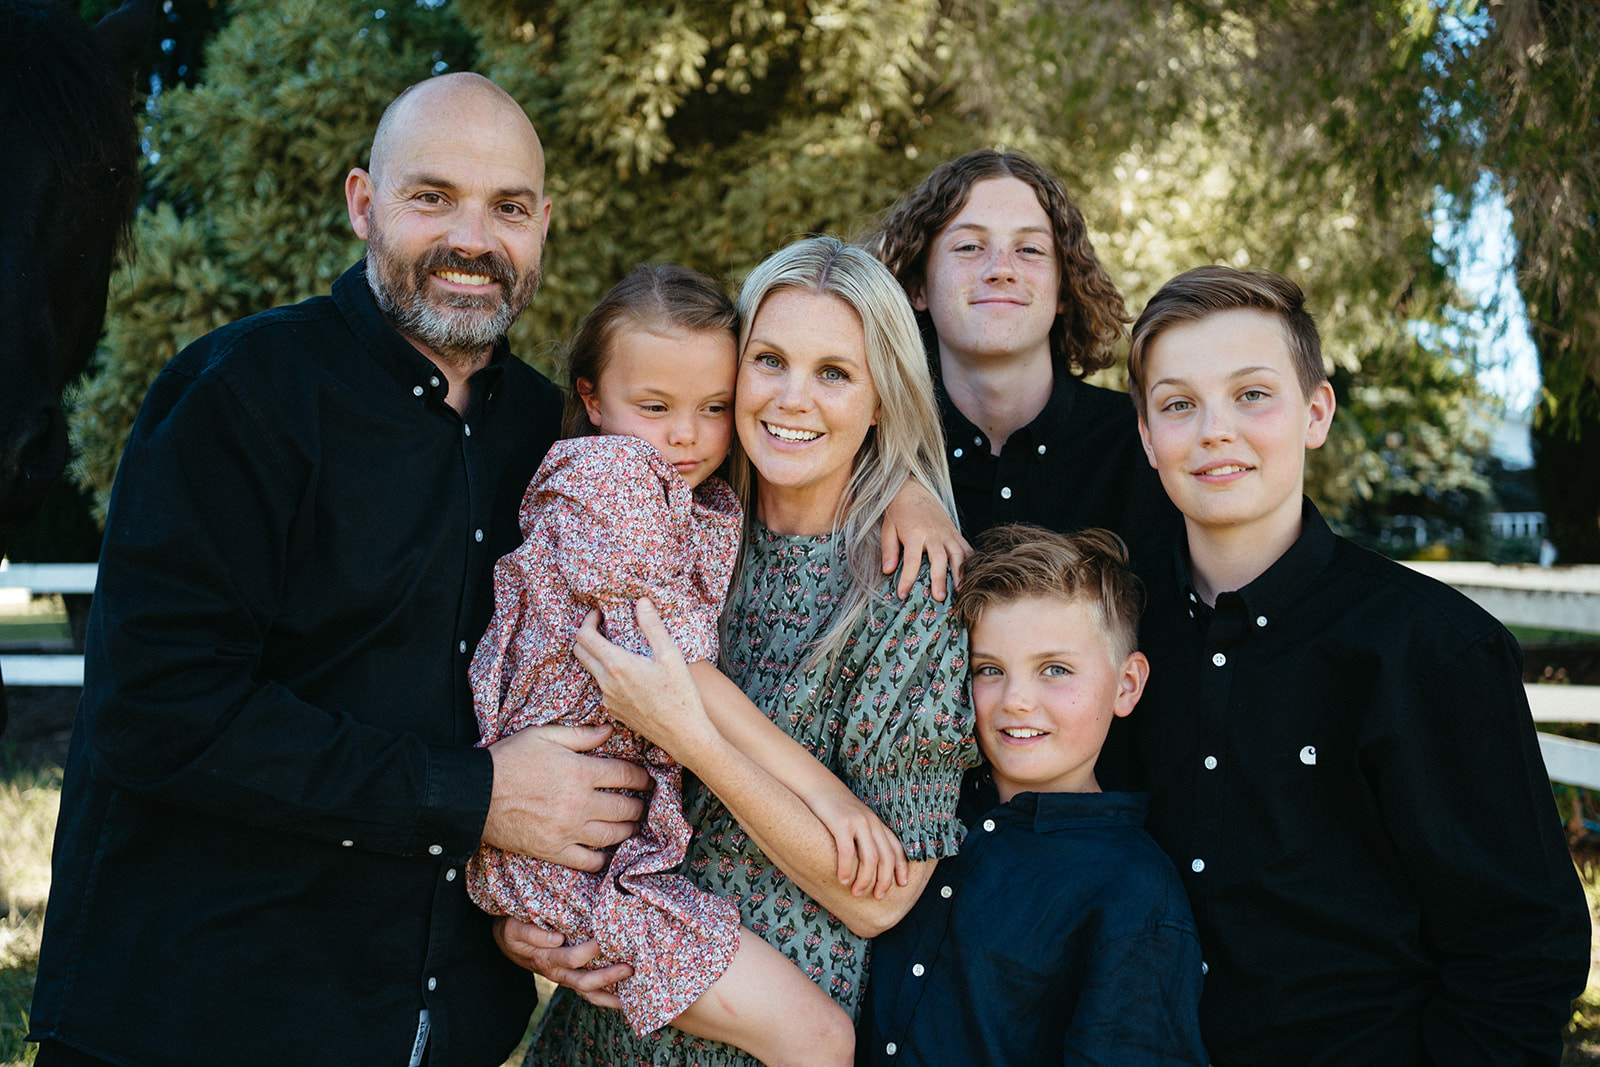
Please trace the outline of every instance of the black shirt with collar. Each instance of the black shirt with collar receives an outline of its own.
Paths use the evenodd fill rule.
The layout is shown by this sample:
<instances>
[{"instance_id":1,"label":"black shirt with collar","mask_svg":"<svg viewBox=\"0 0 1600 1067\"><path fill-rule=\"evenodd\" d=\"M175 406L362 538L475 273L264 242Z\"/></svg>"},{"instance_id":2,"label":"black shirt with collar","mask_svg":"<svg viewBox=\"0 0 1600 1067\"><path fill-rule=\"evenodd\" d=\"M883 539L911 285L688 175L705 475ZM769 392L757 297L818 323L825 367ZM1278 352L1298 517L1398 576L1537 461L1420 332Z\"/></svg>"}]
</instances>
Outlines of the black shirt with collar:
<instances>
[{"instance_id":1,"label":"black shirt with collar","mask_svg":"<svg viewBox=\"0 0 1600 1067\"><path fill-rule=\"evenodd\" d=\"M1123 1067L1206 1065L1197 1016L1202 980L1200 951L1188 903L1171 862L1145 831L1146 796L1132 793L1021 793L1002 805L987 774L979 774L964 793L961 814L970 830L957 857L941 861L918 901L900 923L874 941L871 978L861 1024L857 1063L877 1065L1056 1064L1113 1064Z\"/></svg>"},{"instance_id":2,"label":"black shirt with collar","mask_svg":"<svg viewBox=\"0 0 1600 1067\"><path fill-rule=\"evenodd\" d=\"M358 263L323 297L249 317L190 344L156 379L135 424L114 487L88 637L84 693L67 765L48 913L32 1016L33 1033L123 1064L408 1063L426 1010L432 1064L498 1065L520 1037L534 1001L533 982L496 950L487 918L467 898L461 866L477 847L491 796L492 762L478 739L466 667L492 609L492 563L520 542L516 512L524 487L559 429L560 390L500 346L476 375L464 416L447 405L444 376L383 319Z\"/></svg>"},{"instance_id":3,"label":"black shirt with collar","mask_svg":"<svg viewBox=\"0 0 1600 1067\"><path fill-rule=\"evenodd\" d=\"M1127 394L1085 383L1057 367L1049 400L1037 416L1006 439L998 456L992 453L990 439L952 402L941 381L936 386L951 475L962 531L969 539L994 526L1016 522L1027 522L1065 533L1093 526L1112 529L1130 543L1156 534L1176 535L1180 521L1142 449L1133 405Z\"/></svg>"},{"instance_id":4,"label":"black shirt with collar","mask_svg":"<svg viewBox=\"0 0 1600 1067\"><path fill-rule=\"evenodd\" d=\"M1193 589L1183 550L1147 570L1148 601L1140 634L1151 678L1126 732L1151 790L1150 832L1173 858L1191 898L1209 971L1200 1013L1207 1046L1218 1064L1434 1064L1456 1066L1557 1062L1571 999L1584 989L1589 959L1589 916L1552 799L1520 675L1520 649L1499 623L1456 591L1335 536L1308 500L1298 541L1259 578L1208 608Z\"/></svg>"}]
</instances>

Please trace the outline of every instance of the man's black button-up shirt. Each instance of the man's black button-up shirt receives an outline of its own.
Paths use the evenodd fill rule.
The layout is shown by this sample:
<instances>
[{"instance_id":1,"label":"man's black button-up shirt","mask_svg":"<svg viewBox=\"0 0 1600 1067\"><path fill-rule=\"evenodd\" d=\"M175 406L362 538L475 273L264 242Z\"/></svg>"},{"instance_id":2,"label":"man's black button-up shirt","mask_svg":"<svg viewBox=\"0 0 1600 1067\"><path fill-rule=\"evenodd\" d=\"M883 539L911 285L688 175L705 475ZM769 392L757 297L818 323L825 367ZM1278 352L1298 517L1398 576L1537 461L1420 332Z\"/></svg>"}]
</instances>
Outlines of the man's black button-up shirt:
<instances>
[{"instance_id":1,"label":"man's black button-up shirt","mask_svg":"<svg viewBox=\"0 0 1600 1067\"><path fill-rule=\"evenodd\" d=\"M953 488L963 533L970 538L995 525L1026 521L1063 533L1090 527L1110 528L1131 543L1154 534L1175 535L1181 524L1141 446L1132 402L1126 394L1088 384L1057 369L1049 402L1029 424L1012 433L995 456L990 439L954 405L940 382L937 391Z\"/></svg>"},{"instance_id":2,"label":"man's black button-up shirt","mask_svg":"<svg viewBox=\"0 0 1600 1067\"><path fill-rule=\"evenodd\" d=\"M447 405L444 376L384 321L358 264L324 297L250 317L195 341L158 376L134 426L113 493L89 632L83 700L68 759L49 910L32 1019L34 1032L113 1061L146 1064L408 1063L426 1010L430 1063L497 1065L521 1035L534 999L532 981L503 958L463 887L462 864L477 846L491 795L492 764L478 737L465 668L492 609L492 563L520 542L515 513L524 488L559 427L560 391L501 347L475 376L464 417Z\"/></svg>"},{"instance_id":3,"label":"man's black button-up shirt","mask_svg":"<svg viewBox=\"0 0 1600 1067\"><path fill-rule=\"evenodd\" d=\"M1434 1064L1454 1066L1556 1063L1570 1000L1584 988L1589 958L1589 918L1552 800L1520 676L1520 649L1500 624L1454 590L1336 537L1307 500L1299 541L1258 579L1207 607L1190 584L1183 554L1150 568L1141 644L1151 663L1150 683L1128 723L1151 793L1150 831L1177 865L1193 904L1208 972L1200 1017L1207 1045L1218 1064Z\"/></svg>"}]
</instances>

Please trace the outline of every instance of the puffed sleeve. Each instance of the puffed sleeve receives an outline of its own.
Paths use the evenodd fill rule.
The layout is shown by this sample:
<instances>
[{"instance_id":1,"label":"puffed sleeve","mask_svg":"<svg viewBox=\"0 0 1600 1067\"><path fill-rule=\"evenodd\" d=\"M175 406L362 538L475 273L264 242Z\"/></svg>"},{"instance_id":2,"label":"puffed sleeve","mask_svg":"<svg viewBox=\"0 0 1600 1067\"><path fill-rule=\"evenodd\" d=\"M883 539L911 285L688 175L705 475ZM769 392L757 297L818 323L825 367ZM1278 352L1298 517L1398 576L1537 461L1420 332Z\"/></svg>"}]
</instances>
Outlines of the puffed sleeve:
<instances>
[{"instance_id":1,"label":"puffed sleeve","mask_svg":"<svg viewBox=\"0 0 1600 1067\"><path fill-rule=\"evenodd\" d=\"M845 719L838 772L843 782L898 834L910 860L950 857L958 851L965 830L955 816L963 772L978 762L971 708L966 689L968 645L966 633L945 604L933 600L925 563L912 592L903 603L893 595L891 582L886 584L841 658L839 712Z\"/></svg>"},{"instance_id":2,"label":"puffed sleeve","mask_svg":"<svg viewBox=\"0 0 1600 1067\"><path fill-rule=\"evenodd\" d=\"M693 492L650 444L626 436L592 436L556 442L530 483L518 514L525 542L495 565L495 613L473 660L471 675L481 733L486 743L531 724L563 720L591 691L591 682L571 664L572 637L589 610L600 609L607 637L627 649L648 655L649 647L637 625L633 607L639 597L649 596L687 659L715 659L718 621L737 548L742 516L736 496L723 482Z\"/></svg>"},{"instance_id":3,"label":"puffed sleeve","mask_svg":"<svg viewBox=\"0 0 1600 1067\"><path fill-rule=\"evenodd\" d=\"M638 631L632 607L638 598L650 596L686 659L715 659L717 624L738 544L740 513L732 491L714 496L718 509L706 505L712 495L694 493L650 444L626 436L599 436L562 441L552 450L548 475L543 469L530 488L524 508L536 507L551 533L556 571L578 601L593 604L604 613L609 639L636 652L648 654L648 644Z\"/></svg>"}]
</instances>

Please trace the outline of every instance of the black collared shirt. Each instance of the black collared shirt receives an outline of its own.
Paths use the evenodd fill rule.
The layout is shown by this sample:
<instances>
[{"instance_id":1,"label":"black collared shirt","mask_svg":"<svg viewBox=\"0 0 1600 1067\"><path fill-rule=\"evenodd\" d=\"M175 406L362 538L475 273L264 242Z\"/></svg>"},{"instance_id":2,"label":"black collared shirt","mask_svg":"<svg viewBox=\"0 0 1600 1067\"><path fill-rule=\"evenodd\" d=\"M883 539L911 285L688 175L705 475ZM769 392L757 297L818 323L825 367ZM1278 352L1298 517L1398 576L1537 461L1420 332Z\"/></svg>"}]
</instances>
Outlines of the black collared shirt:
<instances>
[{"instance_id":1,"label":"black collared shirt","mask_svg":"<svg viewBox=\"0 0 1600 1067\"><path fill-rule=\"evenodd\" d=\"M488 919L467 900L461 865L477 846L489 803L493 768L477 737L465 667L492 608L491 564L520 541L515 518L522 491L558 429L560 391L501 347L475 376L465 417L447 405L444 377L381 317L358 264L326 296L238 321L191 344L156 379L132 432L113 493L88 638L85 690L69 753L32 1031L109 1060L134 1064L408 1063L426 1010L431 1064L498 1065L524 1031L534 987L492 944Z\"/></svg>"},{"instance_id":2,"label":"black collared shirt","mask_svg":"<svg viewBox=\"0 0 1600 1067\"><path fill-rule=\"evenodd\" d=\"M1133 404L1126 394L1088 384L1057 369L1049 402L1030 423L1010 434L998 456L992 453L990 440L953 404L940 381L937 391L953 487L963 533L970 539L990 527L1013 522L1029 522L1064 533L1095 526L1112 529L1131 542L1156 534L1175 535L1181 523L1141 448Z\"/></svg>"},{"instance_id":3,"label":"black collared shirt","mask_svg":"<svg viewBox=\"0 0 1600 1067\"><path fill-rule=\"evenodd\" d=\"M1589 957L1588 913L1556 813L1520 677L1520 650L1504 628L1460 593L1334 536L1308 500L1298 541L1258 579L1207 608L1191 587L1183 553L1152 569L1140 644L1152 663L1149 685L1128 724L1151 789L1150 831L1172 857L1190 894L1209 971L1200 1013L1206 1042L1217 1064L1433 1064L1454 1066L1556 1063L1571 999L1584 989Z\"/></svg>"},{"instance_id":4,"label":"black collared shirt","mask_svg":"<svg viewBox=\"0 0 1600 1067\"><path fill-rule=\"evenodd\" d=\"M875 1065L969 1065L1113 1064L1122 1067L1206 1064L1196 1016L1202 982L1200 952L1187 900L1171 863L1143 829L1147 798L1133 793L1023 793L1000 805L991 786L969 789L962 808L970 829L958 856L941 861L921 897L906 918L874 942L871 976L859 1037L858 1062Z\"/></svg>"}]
</instances>

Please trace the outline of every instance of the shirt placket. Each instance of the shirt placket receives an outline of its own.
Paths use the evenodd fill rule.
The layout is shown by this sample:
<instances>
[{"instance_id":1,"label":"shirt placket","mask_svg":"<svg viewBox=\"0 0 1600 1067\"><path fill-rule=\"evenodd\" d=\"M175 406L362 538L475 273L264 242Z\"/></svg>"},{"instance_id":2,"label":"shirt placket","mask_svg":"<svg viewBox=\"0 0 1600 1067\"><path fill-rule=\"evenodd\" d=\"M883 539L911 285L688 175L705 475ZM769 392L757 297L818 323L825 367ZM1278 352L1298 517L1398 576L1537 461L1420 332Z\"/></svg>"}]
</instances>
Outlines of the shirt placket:
<instances>
[{"instance_id":1,"label":"shirt placket","mask_svg":"<svg viewBox=\"0 0 1600 1067\"><path fill-rule=\"evenodd\" d=\"M1201 718L1200 745L1197 755L1194 827L1191 843L1192 855L1183 859L1185 881L1189 883L1197 911L1203 908L1207 885L1221 873L1226 837L1226 784L1234 752L1230 751L1227 714L1240 647L1242 604L1236 594L1223 594L1214 610L1198 622L1204 632L1197 699Z\"/></svg>"},{"instance_id":2,"label":"shirt placket","mask_svg":"<svg viewBox=\"0 0 1600 1067\"><path fill-rule=\"evenodd\" d=\"M449 987L448 963L454 943L470 934L460 927L461 907L452 897L467 892L460 857L444 856L442 846L433 843L427 851L438 860L429 925L429 937L418 981L425 1008L419 1021L414 1057L426 1053L426 1062L438 1062L448 1053L442 1044L450 1038L437 1024L449 1016L449 1005L458 992ZM494 488L486 470L487 454L480 437L475 438L475 424L482 424L487 399L476 391L463 416L447 404L438 377L431 379L432 400L454 427L466 522L463 530L464 574L475 574L487 569ZM465 588L455 605L454 646L451 650L452 668L458 683L452 686L455 741L469 743L476 741L476 721L466 676L478 635L471 633L473 593Z\"/></svg>"}]
</instances>

